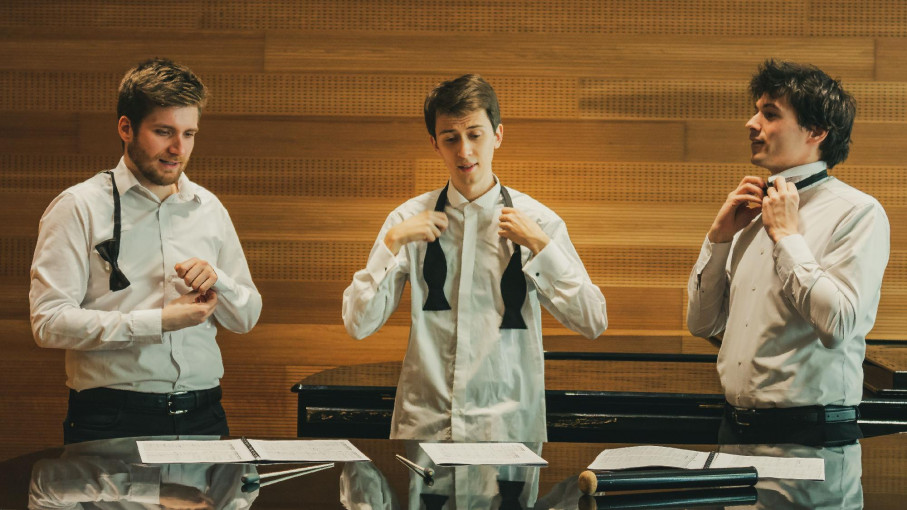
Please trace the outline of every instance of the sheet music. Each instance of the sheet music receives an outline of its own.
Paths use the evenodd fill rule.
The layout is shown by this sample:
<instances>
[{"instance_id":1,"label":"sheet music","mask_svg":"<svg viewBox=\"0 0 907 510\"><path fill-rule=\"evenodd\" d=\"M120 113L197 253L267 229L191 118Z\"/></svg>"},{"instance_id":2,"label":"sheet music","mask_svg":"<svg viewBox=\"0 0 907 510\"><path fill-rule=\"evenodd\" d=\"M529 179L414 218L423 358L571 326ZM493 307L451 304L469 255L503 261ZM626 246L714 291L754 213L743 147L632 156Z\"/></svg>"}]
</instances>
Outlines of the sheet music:
<instances>
[{"instance_id":1,"label":"sheet music","mask_svg":"<svg viewBox=\"0 0 907 510\"><path fill-rule=\"evenodd\" d=\"M436 465L442 466L461 465L525 465L546 466L548 463L522 443L421 443L421 447Z\"/></svg>"},{"instance_id":2,"label":"sheet music","mask_svg":"<svg viewBox=\"0 0 907 510\"><path fill-rule=\"evenodd\" d=\"M346 462L369 461L369 459L348 440L247 440L263 460L271 461L302 462Z\"/></svg>"},{"instance_id":3,"label":"sheet music","mask_svg":"<svg viewBox=\"0 0 907 510\"><path fill-rule=\"evenodd\" d=\"M667 467L686 469L703 469L710 453L660 446L636 446L603 450L587 468L591 470L614 470L644 468ZM760 478L770 478L800 480L824 480L824 458L803 458L737 455L717 452L709 468L731 468L752 466L756 468Z\"/></svg>"},{"instance_id":4,"label":"sheet music","mask_svg":"<svg viewBox=\"0 0 907 510\"><path fill-rule=\"evenodd\" d=\"M752 466L756 468L760 479L769 478L799 480L825 480L824 458L803 458L756 456L749 456L719 453L713 461L711 467L716 468L743 467Z\"/></svg>"},{"instance_id":5,"label":"sheet music","mask_svg":"<svg viewBox=\"0 0 907 510\"><path fill-rule=\"evenodd\" d=\"M608 470L631 469L647 467L670 467L686 469L700 469L704 466L709 453L668 447L646 445L603 450L587 468L591 470Z\"/></svg>"},{"instance_id":6,"label":"sheet music","mask_svg":"<svg viewBox=\"0 0 907 510\"><path fill-rule=\"evenodd\" d=\"M213 440L209 441L199 440L153 441L137 441L136 443L143 463L226 463L249 462L254 460L254 456L248 450L241 440Z\"/></svg>"}]
</instances>

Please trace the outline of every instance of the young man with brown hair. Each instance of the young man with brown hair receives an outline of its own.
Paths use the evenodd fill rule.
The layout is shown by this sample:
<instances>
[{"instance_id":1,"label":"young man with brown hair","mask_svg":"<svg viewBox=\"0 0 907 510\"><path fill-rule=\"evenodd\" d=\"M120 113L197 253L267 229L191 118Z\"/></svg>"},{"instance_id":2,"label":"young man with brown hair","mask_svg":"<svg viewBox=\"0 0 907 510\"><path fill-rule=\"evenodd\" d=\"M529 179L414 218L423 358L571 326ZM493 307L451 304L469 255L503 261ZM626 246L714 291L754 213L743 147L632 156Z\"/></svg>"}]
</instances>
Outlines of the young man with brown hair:
<instances>
[{"instance_id":1,"label":"young man with brown hair","mask_svg":"<svg viewBox=\"0 0 907 510\"><path fill-rule=\"evenodd\" d=\"M65 349L69 407L64 426L64 442L148 435L229 434L226 418L220 402L223 369L214 320L233 332L247 332L257 323L262 300L252 281L242 249L226 209L212 193L189 180L184 172L192 151L207 93L205 86L188 68L160 58L143 62L126 73L119 90L117 130L125 150L117 168L99 174L62 192L47 208L41 220L31 272L31 324L37 344L43 347Z\"/></svg>"},{"instance_id":2,"label":"young man with brown hair","mask_svg":"<svg viewBox=\"0 0 907 510\"><path fill-rule=\"evenodd\" d=\"M354 338L364 338L379 329L398 305L407 279L411 282L411 332L398 386L391 432L391 438L448 439L459 441L544 441L546 437L544 374L540 305L545 306L560 322L591 339L599 336L607 326L605 299L598 287L592 283L569 238L564 222L551 210L525 194L504 187L492 171L492 159L504 136L494 89L478 75L467 75L439 84L425 100L424 115L432 146L450 172L448 185L409 200L390 213L372 249L365 269L357 272L344 294L343 317L347 330Z\"/></svg>"}]
</instances>

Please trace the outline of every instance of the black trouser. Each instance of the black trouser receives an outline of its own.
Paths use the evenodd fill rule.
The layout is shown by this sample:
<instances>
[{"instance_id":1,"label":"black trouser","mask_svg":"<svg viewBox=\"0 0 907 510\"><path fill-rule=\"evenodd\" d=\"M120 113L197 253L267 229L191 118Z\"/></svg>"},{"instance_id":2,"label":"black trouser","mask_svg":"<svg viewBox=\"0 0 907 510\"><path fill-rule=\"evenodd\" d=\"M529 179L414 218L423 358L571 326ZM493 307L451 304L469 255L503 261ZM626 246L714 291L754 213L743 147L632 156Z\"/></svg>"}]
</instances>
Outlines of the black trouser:
<instances>
[{"instance_id":1,"label":"black trouser","mask_svg":"<svg viewBox=\"0 0 907 510\"><path fill-rule=\"evenodd\" d=\"M736 419L730 406L726 405L719 431L718 443L723 444L799 444L811 446L837 446L851 444L864 436L856 419L831 422L825 420L825 407L820 406L804 408L753 410L754 414L743 419Z\"/></svg>"},{"instance_id":2,"label":"black trouser","mask_svg":"<svg viewBox=\"0 0 907 510\"><path fill-rule=\"evenodd\" d=\"M211 389L193 392L170 394L151 394L103 388L90 389L80 392L70 390L68 414L63 424L65 444L96 440L126 437L176 435L230 435L224 410L220 402L220 386Z\"/></svg>"}]
</instances>

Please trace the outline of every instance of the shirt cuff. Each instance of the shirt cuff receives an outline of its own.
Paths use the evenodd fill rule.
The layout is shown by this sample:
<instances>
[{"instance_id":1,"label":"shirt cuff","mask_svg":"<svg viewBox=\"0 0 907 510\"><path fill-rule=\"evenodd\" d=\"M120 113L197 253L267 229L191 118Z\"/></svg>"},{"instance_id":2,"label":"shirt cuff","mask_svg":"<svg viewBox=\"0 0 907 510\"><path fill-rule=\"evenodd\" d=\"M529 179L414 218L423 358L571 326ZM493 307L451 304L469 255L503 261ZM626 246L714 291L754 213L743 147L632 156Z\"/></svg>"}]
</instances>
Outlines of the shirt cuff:
<instances>
[{"instance_id":1,"label":"shirt cuff","mask_svg":"<svg viewBox=\"0 0 907 510\"><path fill-rule=\"evenodd\" d=\"M570 275L572 262L569 257L552 240L536 255L530 258L523 268L523 272L535 285L544 296L551 296L555 289L555 283ZM524 247L520 249L528 249Z\"/></svg>"},{"instance_id":2,"label":"shirt cuff","mask_svg":"<svg viewBox=\"0 0 907 510\"><path fill-rule=\"evenodd\" d=\"M162 339L162 309L153 309L151 310L139 310L131 313L131 327L133 340L151 343L160 343Z\"/></svg>"},{"instance_id":3,"label":"shirt cuff","mask_svg":"<svg viewBox=\"0 0 907 510\"><path fill-rule=\"evenodd\" d=\"M713 242L708 239L707 235L703 247L703 255L709 258L713 257L718 258L726 259L729 255L732 243L731 241L718 243Z\"/></svg>"},{"instance_id":4,"label":"shirt cuff","mask_svg":"<svg viewBox=\"0 0 907 510\"><path fill-rule=\"evenodd\" d=\"M788 282L793 273L797 267L815 261L814 257L804 238L801 234L793 234L783 238L776 243L773 252L776 270L782 282Z\"/></svg>"},{"instance_id":5,"label":"shirt cuff","mask_svg":"<svg viewBox=\"0 0 907 510\"><path fill-rule=\"evenodd\" d=\"M217 281L210 287L218 294L225 292L234 292L236 285L234 279L213 265L211 265L217 277Z\"/></svg>"},{"instance_id":6,"label":"shirt cuff","mask_svg":"<svg viewBox=\"0 0 907 510\"><path fill-rule=\"evenodd\" d=\"M153 466L133 465L129 467L130 475L130 484L127 492L126 501L156 505L159 504L160 496L161 471L160 467Z\"/></svg>"},{"instance_id":7,"label":"shirt cuff","mask_svg":"<svg viewBox=\"0 0 907 510\"><path fill-rule=\"evenodd\" d=\"M366 270L377 286L385 279L388 274L399 266L397 258L383 242L380 242L376 250L369 259L366 266ZM405 249L405 247L401 247L401 251Z\"/></svg>"}]
</instances>

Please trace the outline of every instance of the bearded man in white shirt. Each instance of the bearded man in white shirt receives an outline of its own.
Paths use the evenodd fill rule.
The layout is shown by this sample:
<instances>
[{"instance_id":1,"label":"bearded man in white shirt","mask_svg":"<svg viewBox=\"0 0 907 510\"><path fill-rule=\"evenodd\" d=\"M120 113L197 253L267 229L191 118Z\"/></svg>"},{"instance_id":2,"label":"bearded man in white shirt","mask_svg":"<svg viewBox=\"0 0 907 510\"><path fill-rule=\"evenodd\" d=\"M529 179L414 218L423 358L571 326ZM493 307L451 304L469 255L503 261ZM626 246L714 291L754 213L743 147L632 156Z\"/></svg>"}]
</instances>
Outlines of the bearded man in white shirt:
<instances>
[{"instance_id":1,"label":"bearded man in white shirt","mask_svg":"<svg viewBox=\"0 0 907 510\"><path fill-rule=\"evenodd\" d=\"M411 331L396 396L391 432L391 438L450 439L457 441L542 441L547 440L540 305L546 307L561 323L591 339L600 335L607 327L605 298L591 281L568 236L564 222L555 213L527 195L504 187L492 170L493 154L504 138L495 90L478 75L466 75L438 85L425 100L424 116L431 143L449 171L448 185L406 201L389 215L377 237L365 269L358 271L343 297L343 320L350 335L360 340L378 330L398 306L406 281L411 281Z\"/></svg>"},{"instance_id":2,"label":"bearded man in white shirt","mask_svg":"<svg viewBox=\"0 0 907 510\"><path fill-rule=\"evenodd\" d=\"M133 436L229 434L219 383L224 371L213 322L238 333L248 332L258 320L262 299L251 279L246 259L226 209L212 193L189 180L184 172L194 146L201 111L206 101L206 87L188 68L163 59L148 60L128 71L119 86L117 129L125 151L116 168L99 174L62 192L48 207L41 220L31 272L31 323L36 342L42 347L65 349L69 407L63 430L65 443Z\"/></svg>"},{"instance_id":3,"label":"bearded man in white shirt","mask_svg":"<svg viewBox=\"0 0 907 510\"><path fill-rule=\"evenodd\" d=\"M747 175L728 196L711 227L689 281L688 328L694 335L706 337L724 332L717 365L727 402L719 436L722 443L794 443L832 445L850 443L862 436L857 421L862 392L865 339L875 321L883 275L889 257L890 237L888 218L878 201L826 173L847 158L855 109L853 98L838 83L816 67L768 60L749 83L756 111L748 123L753 163L772 172L769 180Z\"/></svg>"}]
</instances>

